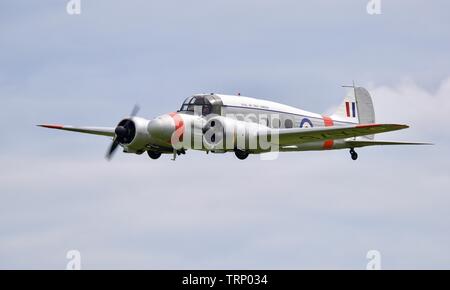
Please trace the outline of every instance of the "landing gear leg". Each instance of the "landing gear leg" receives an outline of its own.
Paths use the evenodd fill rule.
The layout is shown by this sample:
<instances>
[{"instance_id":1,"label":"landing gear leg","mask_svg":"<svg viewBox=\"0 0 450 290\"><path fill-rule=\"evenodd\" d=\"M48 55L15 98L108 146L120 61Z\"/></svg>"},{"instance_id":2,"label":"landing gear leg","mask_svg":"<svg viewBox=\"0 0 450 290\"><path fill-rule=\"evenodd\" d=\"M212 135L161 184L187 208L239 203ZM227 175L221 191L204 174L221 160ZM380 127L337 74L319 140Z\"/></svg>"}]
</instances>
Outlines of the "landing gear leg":
<instances>
[{"instance_id":1,"label":"landing gear leg","mask_svg":"<svg viewBox=\"0 0 450 290\"><path fill-rule=\"evenodd\" d=\"M170 160L175 161L177 156L177 152L175 149L173 152L173 158Z\"/></svg>"},{"instance_id":2,"label":"landing gear leg","mask_svg":"<svg viewBox=\"0 0 450 290\"><path fill-rule=\"evenodd\" d=\"M358 155L354 149L355 148L351 148L350 151L351 156L352 160L356 160L358 159Z\"/></svg>"},{"instance_id":3,"label":"landing gear leg","mask_svg":"<svg viewBox=\"0 0 450 290\"><path fill-rule=\"evenodd\" d=\"M183 147L182 149L177 151L178 150L174 150L173 153L173 158L170 160L175 161L177 156L177 155L186 154L186 151Z\"/></svg>"}]
</instances>

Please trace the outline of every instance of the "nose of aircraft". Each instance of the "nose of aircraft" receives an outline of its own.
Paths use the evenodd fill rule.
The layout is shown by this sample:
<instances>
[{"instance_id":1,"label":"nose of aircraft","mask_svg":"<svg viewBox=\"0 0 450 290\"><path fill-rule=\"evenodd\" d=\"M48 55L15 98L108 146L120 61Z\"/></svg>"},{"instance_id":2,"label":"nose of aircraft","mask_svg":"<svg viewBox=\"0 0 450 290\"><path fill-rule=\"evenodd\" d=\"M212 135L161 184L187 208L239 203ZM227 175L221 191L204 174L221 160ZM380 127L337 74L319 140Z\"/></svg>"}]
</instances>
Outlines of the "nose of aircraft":
<instances>
[{"instance_id":1,"label":"nose of aircraft","mask_svg":"<svg viewBox=\"0 0 450 290\"><path fill-rule=\"evenodd\" d=\"M156 138L163 141L167 141L170 140L172 135L176 128L174 120L169 114L165 114L165 115L160 116L150 121L149 125L148 126L148 130L152 138Z\"/></svg>"}]
</instances>

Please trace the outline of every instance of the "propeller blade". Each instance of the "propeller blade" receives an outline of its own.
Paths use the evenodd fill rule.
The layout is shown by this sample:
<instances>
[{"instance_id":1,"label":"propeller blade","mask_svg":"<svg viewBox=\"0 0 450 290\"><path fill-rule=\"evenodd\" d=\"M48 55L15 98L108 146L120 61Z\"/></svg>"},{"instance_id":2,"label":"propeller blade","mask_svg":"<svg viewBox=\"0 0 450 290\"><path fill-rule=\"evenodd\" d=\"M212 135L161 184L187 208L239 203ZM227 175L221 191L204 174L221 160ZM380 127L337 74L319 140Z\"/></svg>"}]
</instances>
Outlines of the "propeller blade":
<instances>
[{"instance_id":1,"label":"propeller blade","mask_svg":"<svg viewBox=\"0 0 450 290\"><path fill-rule=\"evenodd\" d=\"M139 105L137 103L133 108L131 113L130 116L132 117L136 116L140 109Z\"/></svg>"},{"instance_id":2,"label":"propeller blade","mask_svg":"<svg viewBox=\"0 0 450 290\"><path fill-rule=\"evenodd\" d=\"M140 109L139 105L135 104L135 106L134 106L130 115L130 118L134 117L135 116L136 116ZM125 128L128 124L130 120L129 118L126 123L125 122L124 126Z\"/></svg>"},{"instance_id":3,"label":"propeller blade","mask_svg":"<svg viewBox=\"0 0 450 290\"><path fill-rule=\"evenodd\" d=\"M119 145L119 142L117 138L115 138L112 143L107 153L106 158L107 160L111 160L111 159L114 154L114 153Z\"/></svg>"},{"instance_id":4,"label":"propeller blade","mask_svg":"<svg viewBox=\"0 0 450 290\"><path fill-rule=\"evenodd\" d=\"M117 148L120 144L120 140L124 141L123 140L125 137L127 133L127 128L128 124L132 121L130 119L126 119L128 120L122 126L118 126L115 128L115 132L116 136L113 141L106 155L106 160L111 160L112 157ZM139 105L136 104L133 108L131 113L130 116L131 118L135 116L136 116L140 109Z\"/></svg>"}]
</instances>

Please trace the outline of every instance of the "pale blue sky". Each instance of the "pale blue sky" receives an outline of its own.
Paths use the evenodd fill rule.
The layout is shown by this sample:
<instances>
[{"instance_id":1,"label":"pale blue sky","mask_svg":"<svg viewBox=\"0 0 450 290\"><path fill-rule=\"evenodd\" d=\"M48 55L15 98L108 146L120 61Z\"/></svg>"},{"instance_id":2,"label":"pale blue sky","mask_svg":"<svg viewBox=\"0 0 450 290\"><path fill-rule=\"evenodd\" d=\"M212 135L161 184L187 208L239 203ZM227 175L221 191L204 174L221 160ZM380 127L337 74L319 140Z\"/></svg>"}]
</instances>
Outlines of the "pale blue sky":
<instances>
[{"instance_id":1,"label":"pale blue sky","mask_svg":"<svg viewBox=\"0 0 450 290\"><path fill-rule=\"evenodd\" d=\"M3 125L0 150L0 268L65 268L65 253L71 249L81 250L83 268L339 268L365 269L367 250L380 250L384 268L450 268L449 163L448 116L450 112L450 25L448 1L382 1L382 15L371 16L366 13L366 1L189 1L132 1L82 0L82 15L67 16L64 0L42 1L4 1L0 3L0 120ZM197 92L236 93L278 101L312 111L323 112L340 103L344 93L340 86L354 80L372 90L379 122L405 122L413 125L409 130L379 137L385 139L423 140L437 143L435 147L369 148L360 150L360 159L353 163L345 151L282 154L277 161L265 162L254 156L241 163L232 155L208 155L192 151L174 163L167 157L155 162L144 156L117 154L110 164L103 157L110 140L100 137L42 130L33 125L44 122L84 125L114 126L138 101L142 108L140 115L149 118L178 109L184 98Z\"/></svg>"}]
</instances>

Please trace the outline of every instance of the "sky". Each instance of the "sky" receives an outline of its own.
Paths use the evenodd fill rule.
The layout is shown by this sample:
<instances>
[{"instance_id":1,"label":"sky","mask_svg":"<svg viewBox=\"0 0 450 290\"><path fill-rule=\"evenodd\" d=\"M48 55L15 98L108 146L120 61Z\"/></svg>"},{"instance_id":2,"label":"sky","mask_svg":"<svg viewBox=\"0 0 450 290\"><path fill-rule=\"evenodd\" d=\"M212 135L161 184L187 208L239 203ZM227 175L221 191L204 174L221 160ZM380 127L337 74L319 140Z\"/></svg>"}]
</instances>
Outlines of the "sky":
<instances>
[{"instance_id":1,"label":"sky","mask_svg":"<svg viewBox=\"0 0 450 290\"><path fill-rule=\"evenodd\" d=\"M150 1L81 0L81 15L69 15L66 11L67 0L15 1L0 2L0 120L2 124L0 150L0 269L66 269L67 252L74 249L80 252L82 269L366 269L368 250L380 252L382 269L450 269L450 186L448 117L450 112L450 5L449 1L381 0L382 15L368 15L365 0L317 1L222 0ZM352 161L347 151L282 153L277 160L263 161L257 155L240 162L233 154L216 155L190 151L173 162L168 155L154 161L143 155L117 154L110 163L103 158L111 140L105 137L47 130L34 126L41 123L60 123L74 125L115 126L138 102L142 108L139 115L149 119L178 109L185 98L195 93L240 94L284 103L314 112L326 112L340 103L346 91L340 87L353 81L371 91L378 121L410 124L410 129L376 136L383 140L430 141L434 146L402 147L377 147L358 149L359 161Z\"/></svg>"}]
</instances>

